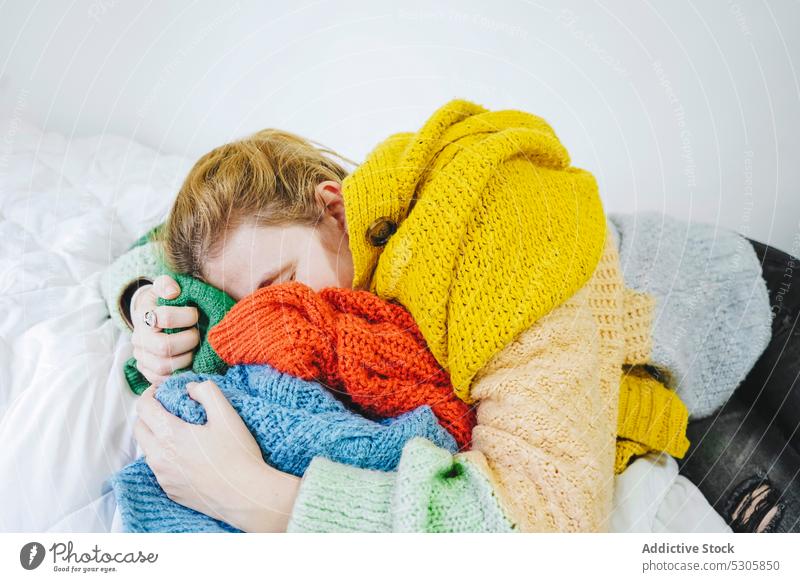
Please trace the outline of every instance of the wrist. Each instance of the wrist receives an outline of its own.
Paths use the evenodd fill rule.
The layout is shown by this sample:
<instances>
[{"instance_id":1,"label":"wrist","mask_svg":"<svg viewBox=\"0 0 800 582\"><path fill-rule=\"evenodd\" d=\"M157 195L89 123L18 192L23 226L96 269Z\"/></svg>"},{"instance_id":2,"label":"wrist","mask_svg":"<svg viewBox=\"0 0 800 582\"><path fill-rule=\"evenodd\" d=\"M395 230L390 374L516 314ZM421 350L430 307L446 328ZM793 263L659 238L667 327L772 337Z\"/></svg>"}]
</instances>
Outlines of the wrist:
<instances>
[{"instance_id":1,"label":"wrist","mask_svg":"<svg viewBox=\"0 0 800 582\"><path fill-rule=\"evenodd\" d=\"M300 478L280 471L259 460L250 468L249 475L244 479L245 485L242 492L244 499L241 507L232 511L229 522L236 527L246 532L285 532L288 524L300 484Z\"/></svg>"}]
</instances>

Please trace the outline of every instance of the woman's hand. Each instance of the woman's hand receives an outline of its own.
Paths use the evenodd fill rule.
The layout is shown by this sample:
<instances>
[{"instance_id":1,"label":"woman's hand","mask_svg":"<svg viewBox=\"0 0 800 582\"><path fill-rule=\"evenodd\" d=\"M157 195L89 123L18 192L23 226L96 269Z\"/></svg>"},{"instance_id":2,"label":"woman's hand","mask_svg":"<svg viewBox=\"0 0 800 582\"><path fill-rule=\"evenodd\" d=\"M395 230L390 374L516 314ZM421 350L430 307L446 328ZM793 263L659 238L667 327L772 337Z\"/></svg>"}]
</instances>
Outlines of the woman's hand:
<instances>
[{"instance_id":1,"label":"woman's hand","mask_svg":"<svg viewBox=\"0 0 800 582\"><path fill-rule=\"evenodd\" d=\"M285 531L299 485L299 478L278 471L263 461L259 447L241 419L214 382L187 383L188 394L206 409L207 422L204 426L187 423L171 414L155 399L153 385L144 392L137 403L138 420L134 429L135 436L145 454L145 459L168 497L174 501L232 525L244 531Z\"/></svg>"},{"instance_id":2,"label":"woman's hand","mask_svg":"<svg viewBox=\"0 0 800 582\"><path fill-rule=\"evenodd\" d=\"M198 328L194 327L198 320L198 310L194 307L159 306L157 301L159 297L170 299L177 297L180 292L180 287L170 276L162 275L136 293L130 309L131 318L134 328L132 335L133 355L136 360L138 369L151 384L159 384L176 370L191 367L195 347L199 344L200 337ZM156 327L150 327L144 321L144 314L154 310L156 317ZM165 328L186 328L190 329L176 333L168 334L161 332Z\"/></svg>"}]
</instances>

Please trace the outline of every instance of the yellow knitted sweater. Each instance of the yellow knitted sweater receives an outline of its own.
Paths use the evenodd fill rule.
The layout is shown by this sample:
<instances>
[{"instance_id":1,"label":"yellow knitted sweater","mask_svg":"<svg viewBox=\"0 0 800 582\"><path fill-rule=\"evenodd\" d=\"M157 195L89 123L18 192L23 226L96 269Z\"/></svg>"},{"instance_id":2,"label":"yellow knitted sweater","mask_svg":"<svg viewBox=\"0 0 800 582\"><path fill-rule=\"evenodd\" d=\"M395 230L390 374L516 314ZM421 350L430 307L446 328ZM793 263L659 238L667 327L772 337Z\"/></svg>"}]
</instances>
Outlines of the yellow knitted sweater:
<instances>
[{"instance_id":1,"label":"yellow knitted sweater","mask_svg":"<svg viewBox=\"0 0 800 582\"><path fill-rule=\"evenodd\" d=\"M343 181L343 192L355 270L354 287L367 287L384 298L400 301L412 314L438 361L449 371L457 395L469 402L471 380L493 355L536 320L569 297L589 279L599 259L605 239L606 223L594 178L590 173L570 166L568 154L548 124L539 117L519 111L490 112L477 105L457 99L436 111L417 134L396 134L380 144L357 170ZM389 224L397 230L382 248L371 236L375 228Z\"/></svg>"},{"instance_id":2,"label":"yellow knitted sweater","mask_svg":"<svg viewBox=\"0 0 800 582\"><path fill-rule=\"evenodd\" d=\"M673 393L640 373L623 375L624 367L647 364L653 300L624 288L615 241L607 227L593 176L570 165L568 155L548 124L536 116L516 111L491 112L466 101L452 101L437 111L417 134L396 134L378 146L360 167L344 181L343 192L355 269L355 285L401 303L413 314L435 357L450 373L457 394L468 402L478 402L478 422L473 435L474 455L482 456L504 505L523 531L595 531L605 529L615 468L619 472L632 456L653 448L681 456L685 450L685 408Z\"/></svg>"}]
</instances>

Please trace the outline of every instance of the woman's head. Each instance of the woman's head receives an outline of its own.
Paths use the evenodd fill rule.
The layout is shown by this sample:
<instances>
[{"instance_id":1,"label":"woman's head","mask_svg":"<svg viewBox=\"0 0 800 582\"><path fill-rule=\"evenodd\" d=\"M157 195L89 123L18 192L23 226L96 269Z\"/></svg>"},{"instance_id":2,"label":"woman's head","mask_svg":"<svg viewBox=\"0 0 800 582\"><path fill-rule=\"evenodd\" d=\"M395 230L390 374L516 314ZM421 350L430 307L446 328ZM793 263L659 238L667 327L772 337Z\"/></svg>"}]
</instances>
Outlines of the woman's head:
<instances>
[{"instance_id":1,"label":"woman's head","mask_svg":"<svg viewBox=\"0 0 800 582\"><path fill-rule=\"evenodd\" d=\"M161 235L167 262L175 271L190 274L224 290L237 300L261 286L295 279L317 290L328 286L347 287L352 285L353 267L348 241L341 182L348 172L334 160L335 154L290 133L267 129L241 140L218 147L200 158L191 170L179 192Z\"/></svg>"}]
</instances>

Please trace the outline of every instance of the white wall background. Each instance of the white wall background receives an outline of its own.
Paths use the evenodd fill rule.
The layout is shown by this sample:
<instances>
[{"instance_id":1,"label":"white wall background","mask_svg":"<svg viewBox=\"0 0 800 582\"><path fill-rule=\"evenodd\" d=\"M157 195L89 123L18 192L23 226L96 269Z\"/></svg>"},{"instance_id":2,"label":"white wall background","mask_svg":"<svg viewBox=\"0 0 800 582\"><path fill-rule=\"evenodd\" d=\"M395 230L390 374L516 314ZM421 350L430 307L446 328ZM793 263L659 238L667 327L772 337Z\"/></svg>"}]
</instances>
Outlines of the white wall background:
<instances>
[{"instance_id":1,"label":"white wall background","mask_svg":"<svg viewBox=\"0 0 800 582\"><path fill-rule=\"evenodd\" d=\"M553 125L577 164L596 174L608 210L659 209L688 218L727 226L800 255L800 3L791 0L570 2L506 0L461 2L377 1L257 2L74 0L13 0L0 4L0 81L17 114L55 131L72 136L115 132L164 151L194 157L223 142L267 126L285 128L316 139L359 161L388 132L415 129L434 108L456 95L493 108L521 108L542 116Z\"/></svg>"}]
</instances>

